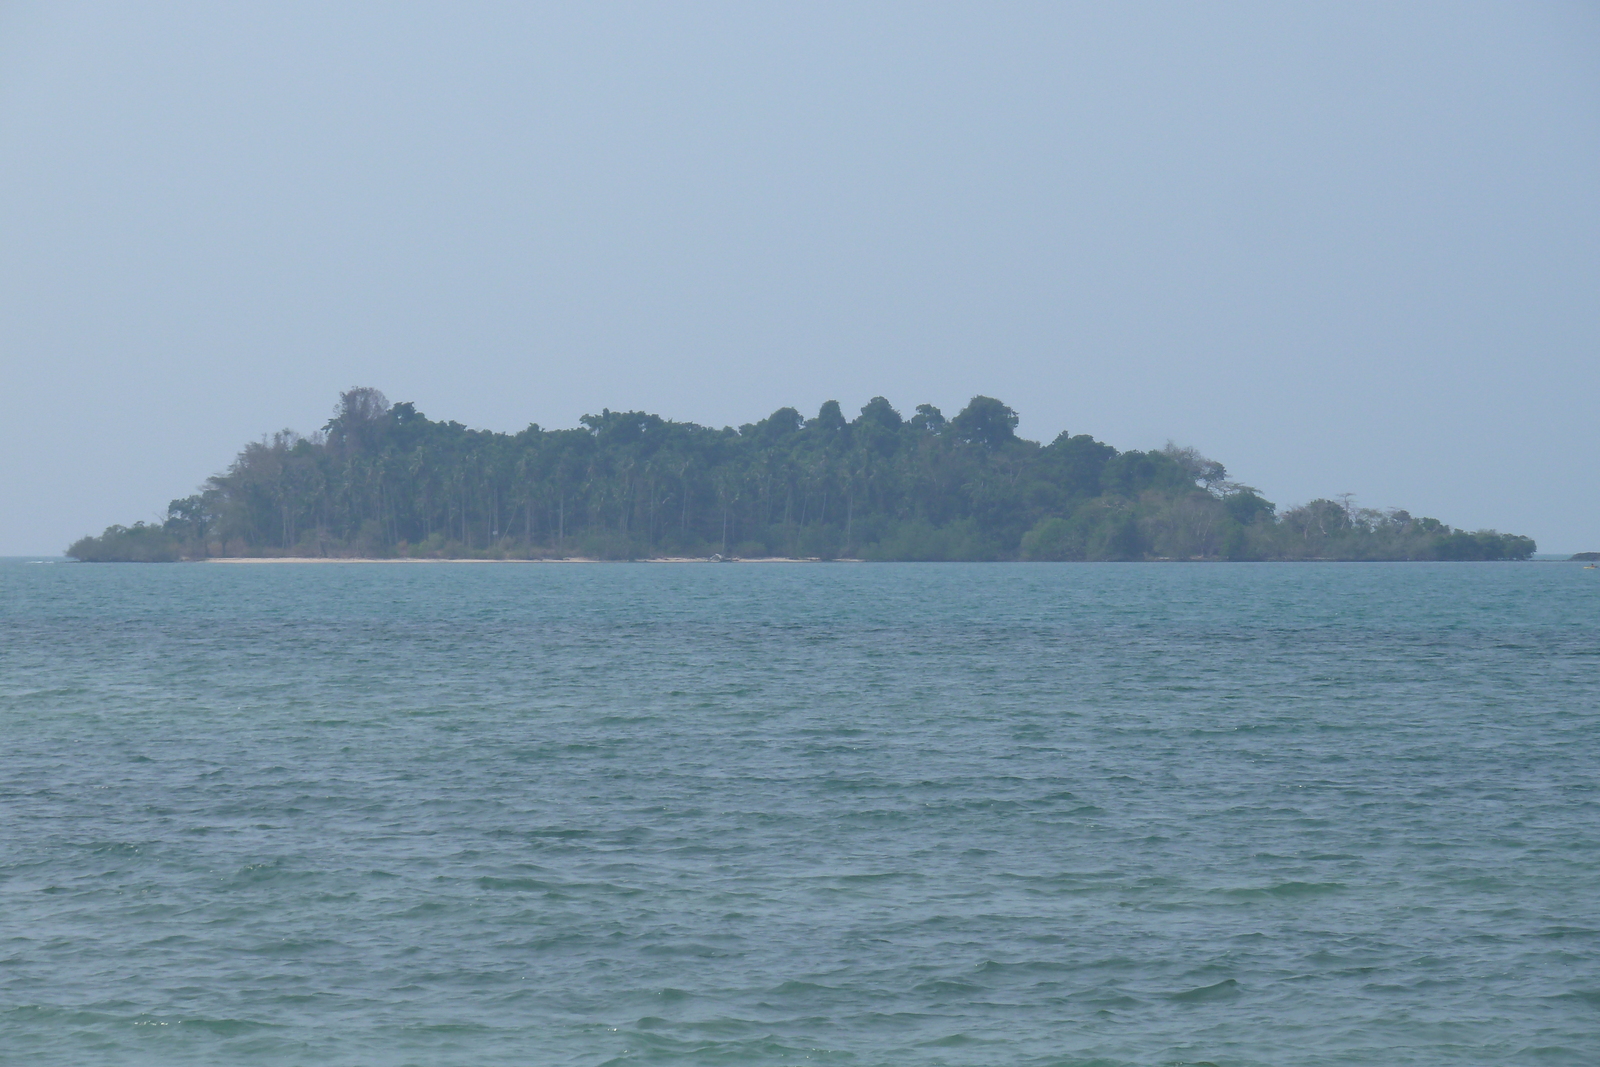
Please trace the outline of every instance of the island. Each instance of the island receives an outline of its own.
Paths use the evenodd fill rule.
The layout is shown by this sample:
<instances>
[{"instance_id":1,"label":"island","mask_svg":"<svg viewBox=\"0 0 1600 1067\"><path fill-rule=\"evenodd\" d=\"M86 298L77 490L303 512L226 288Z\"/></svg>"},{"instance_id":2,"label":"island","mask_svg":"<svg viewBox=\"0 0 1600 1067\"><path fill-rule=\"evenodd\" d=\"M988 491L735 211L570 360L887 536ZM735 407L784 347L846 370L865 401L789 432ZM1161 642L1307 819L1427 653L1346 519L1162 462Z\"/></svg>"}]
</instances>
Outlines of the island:
<instances>
[{"instance_id":1,"label":"island","mask_svg":"<svg viewBox=\"0 0 1600 1067\"><path fill-rule=\"evenodd\" d=\"M953 418L924 403L907 419L886 398L872 398L852 420L831 400L810 419L788 406L755 423L716 429L636 411L584 415L577 428L498 433L428 419L410 403L392 404L375 388L342 392L332 418L309 437L285 430L251 443L195 494L170 502L164 521L113 526L67 548L76 560L157 562L216 558L551 559L763 558L902 561L1059 561L1526 560L1536 548L1526 536L1454 529L1439 520L1354 506L1349 495L1282 510L1192 447L1123 452L1086 434L1063 433L1047 445L1017 437L1017 412L997 399L977 395Z\"/></svg>"}]
</instances>

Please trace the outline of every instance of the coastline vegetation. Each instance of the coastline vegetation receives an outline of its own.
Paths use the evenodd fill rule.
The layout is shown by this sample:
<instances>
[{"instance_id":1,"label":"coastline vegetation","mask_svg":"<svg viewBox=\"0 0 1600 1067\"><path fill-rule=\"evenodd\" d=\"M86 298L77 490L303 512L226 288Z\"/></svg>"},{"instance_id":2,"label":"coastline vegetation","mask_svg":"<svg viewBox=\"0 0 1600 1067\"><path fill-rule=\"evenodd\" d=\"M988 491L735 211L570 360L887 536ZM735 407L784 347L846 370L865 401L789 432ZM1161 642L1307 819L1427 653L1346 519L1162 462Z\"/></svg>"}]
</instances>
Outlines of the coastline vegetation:
<instances>
[{"instance_id":1,"label":"coastline vegetation","mask_svg":"<svg viewBox=\"0 0 1600 1067\"><path fill-rule=\"evenodd\" d=\"M374 388L343 392L332 419L310 437L286 430L248 445L193 496L170 502L165 522L113 527L71 545L67 554L80 560L159 562L212 557L627 558L699 556L893 560L1526 560L1536 548L1531 538L1492 531L1467 532L1399 510L1382 512L1324 498L1283 511L1192 448L1122 452L1087 435L1063 433L1046 446L1016 436L1017 413L997 399L978 396L951 419L927 404L906 418L882 397L872 399L852 420L831 400L812 419L787 406L755 424L715 429L635 411L584 415L578 428L497 433L427 419L410 403L391 404Z\"/></svg>"}]
</instances>

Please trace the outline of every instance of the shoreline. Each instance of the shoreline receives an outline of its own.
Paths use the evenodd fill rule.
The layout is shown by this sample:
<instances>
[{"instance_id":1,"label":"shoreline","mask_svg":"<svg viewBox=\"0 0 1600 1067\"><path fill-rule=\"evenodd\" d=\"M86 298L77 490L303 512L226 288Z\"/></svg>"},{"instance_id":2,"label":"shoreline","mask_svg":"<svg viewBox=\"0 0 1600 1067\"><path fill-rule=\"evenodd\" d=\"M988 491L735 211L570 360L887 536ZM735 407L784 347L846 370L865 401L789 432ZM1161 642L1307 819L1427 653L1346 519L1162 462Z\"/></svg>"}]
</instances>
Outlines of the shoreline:
<instances>
[{"instance_id":1,"label":"shoreline","mask_svg":"<svg viewBox=\"0 0 1600 1067\"><path fill-rule=\"evenodd\" d=\"M402 564L524 564L641 563L785 563L862 562L856 559L823 560L816 558L766 557L713 559L706 557L643 557L632 560L606 560L590 557L573 557L533 559L424 558L406 557L208 557L202 560L188 560L180 562L227 564L351 564L355 563Z\"/></svg>"},{"instance_id":2,"label":"shoreline","mask_svg":"<svg viewBox=\"0 0 1600 1067\"><path fill-rule=\"evenodd\" d=\"M280 557L211 557L170 561L180 563L235 564L512 564L529 565L550 564L771 563L797 564L840 563L865 563L870 561L852 557L839 557L834 559L781 557L731 557L720 559L704 557L640 557L633 559L604 559L593 557L570 557L527 559L493 559L450 557L322 557L284 556ZM1236 560L1210 559L1180 559L1160 557L1137 560L1078 560L1056 561L1012 560L954 560L932 561L888 560L875 562L1020 563L1046 563L1247 564L1375 563L1396 564L1457 562L1478 563L1563 563L1582 562L1566 558L1549 558L1525 560L1474 560L1352 559L1327 558Z\"/></svg>"}]
</instances>

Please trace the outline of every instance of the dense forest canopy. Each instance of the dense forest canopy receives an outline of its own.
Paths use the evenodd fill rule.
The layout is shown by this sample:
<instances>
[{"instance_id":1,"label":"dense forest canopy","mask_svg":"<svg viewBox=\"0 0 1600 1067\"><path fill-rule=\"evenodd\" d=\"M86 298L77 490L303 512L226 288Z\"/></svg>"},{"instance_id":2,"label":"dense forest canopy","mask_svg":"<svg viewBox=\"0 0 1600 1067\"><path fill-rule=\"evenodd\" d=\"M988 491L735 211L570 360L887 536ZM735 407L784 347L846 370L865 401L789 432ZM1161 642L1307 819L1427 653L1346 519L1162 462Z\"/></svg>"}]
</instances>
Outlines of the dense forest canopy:
<instances>
[{"instance_id":1,"label":"dense forest canopy","mask_svg":"<svg viewBox=\"0 0 1600 1067\"><path fill-rule=\"evenodd\" d=\"M1319 499L1284 512L1190 447L1122 452L1087 435L1063 433L1046 446L1016 436L1017 414L999 400L979 395L951 419L924 403L907 419L883 397L874 398L851 420L830 400L810 419L788 406L753 424L719 430L636 411L584 415L579 428L498 433L428 419L410 403L392 404L376 389L343 392L332 419L309 438L287 430L246 446L229 468L193 495L170 503L165 523L114 527L71 545L68 554L81 560L157 561L225 556L308 556L517 558L706 556L902 560L1294 560L1526 559L1536 547L1527 537L1455 530L1434 519L1354 507L1349 500Z\"/></svg>"}]
</instances>

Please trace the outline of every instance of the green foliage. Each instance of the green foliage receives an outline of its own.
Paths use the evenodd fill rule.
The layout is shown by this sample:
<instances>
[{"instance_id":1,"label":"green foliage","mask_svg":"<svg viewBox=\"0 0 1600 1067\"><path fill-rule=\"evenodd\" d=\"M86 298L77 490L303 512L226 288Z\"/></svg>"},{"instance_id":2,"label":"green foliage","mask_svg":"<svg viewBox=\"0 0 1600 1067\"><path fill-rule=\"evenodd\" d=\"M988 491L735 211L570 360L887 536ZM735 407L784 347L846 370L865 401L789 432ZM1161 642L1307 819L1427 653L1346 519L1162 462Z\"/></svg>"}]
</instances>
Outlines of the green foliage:
<instances>
[{"instance_id":1,"label":"green foliage","mask_svg":"<svg viewBox=\"0 0 1600 1067\"><path fill-rule=\"evenodd\" d=\"M181 558L181 544L162 527L136 522L130 527L118 525L109 526L99 537L84 537L67 548L67 555L83 562L172 562Z\"/></svg>"},{"instance_id":2,"label":"green foliage","mask_svg":"<svg viewBox=\"0 0 1600 1067\"><path fill-rule=\"evenodd\" d=\"M1230 517L1241 526L1247 526L1259 519L1265 519L1270 521L1275 511L1275 506L1261 497L1256 490L1243 486L1239 491L1230 493L1222 499Z\"/></svg>"},{"instance_id":3,"label":"green foliage","mask_svg":"<svg viewBox=\"0 0 1600 1067\"><path fill-rule=\"evenodd\" d=\"M890 561L990 561L1004 558L1007 554L997 538L980 528L973 519L961 519L939 528L919 518L890 525L862 554L866 559Z\"/></svg>"},{"instance_id":4,"label":"green foliage","mask_svg":"<svg viewBox=\"0 0 1600 1067\"><path fill-rule=\"evenodd\" d=\"M1017 439L1014 432L1020 418L1015 411L996 399L977 395L949 424L949 429L960 440L992 450L1000 448Z\"/></svg>"},{"instance_id":5,"label":"green foliage","mask_svg":"<svg viewBox=\"0 0 1600 1067\"><path fill-rule=\"evenodd\" d=\"M1023 536L1020 546L1022 558L1033 561L1061 561L1080 560L1084 558L1083 541L1070 521L1060 517L1049 517L1041 520Z\"/></svg>"},{"instance_id":6,"label":"green foliage","mask_svg":"<svg viewBox=\"0 0 1600 1067\"><path fill-rule=\"evenodd\" d=\"M1526 559L1533 542L1488 531L1468 534L1400 511L1382 514L1323 499L1279 514L1256 490L1228 481L1225 467L1188 448L1122 452L1087 435L1062 434L1046 447L1016 437L1017 413L997 399L978 396L950 420L925 403L907 420L885 397L875 397L851 420L830 400L810 420L790 406L736 430L678 423L638 410L584 415L578 428L499 434L428 419L409 403L392 405L374 388L343 393L325 427L308 437L286 430L250 444L195 495L171 502L164 525L115 527L68 550L80 560L157 560L225 555L308 555L509 558L723 555L900 560L1378 559Z\"/></svg>"},{"instance_id":7,"label":"green foliage","mask_svg":"<svg viewBox=\"0 0 1600 1067\"><path fill-rule=\"evenodd\" d=\"M1485 560L1528 559L1532 554L1536 546L1532 539L1515 535L1504 535L1492 530L1473 533L1457 531L1435 538L1433 544L1434 558L1441 560Z\"/></svg>"},{"instance_id":8,"label":"green foliage","mask_svg":"<svg viewBox=\"0 0 1600 1067\"><path fill-rule=\"evenodd\" d=\"M1110 457L1101 473L1101 484L1105 491L1135 498L1145 491L1180 492L1193 488L1194 482L1190 472L1170 457L1160 452L1129 451Z\"/></svg>"},{"instance_id":9,"label":"green foliage","mask_svg":"<svg viewBox=\"0 0 1600 1067\"><path fill-rule=\"evenodd\" d=\"M1258 559L1253 553L1250 541L1243 526L1236 521L1223 525L1219 554L1222 559L1229 561L1247 561Z\"/></svg>"},{"instance_id":10,"label":"green foliage","mask_svg":"<svg viewBox=\"0 0 1600 1067\"><path fill-rule=\"evenodd\" d=\"M1277 527L1275 558L1298 559L1303 558L1393 560L1526 560L1536 551L1532 538L1489 531L1468 532L1455 530L1435 518L1414 518L1403 509L1383 513L1321 498L1284 513Z\"/></svg>"}]
</instances>

